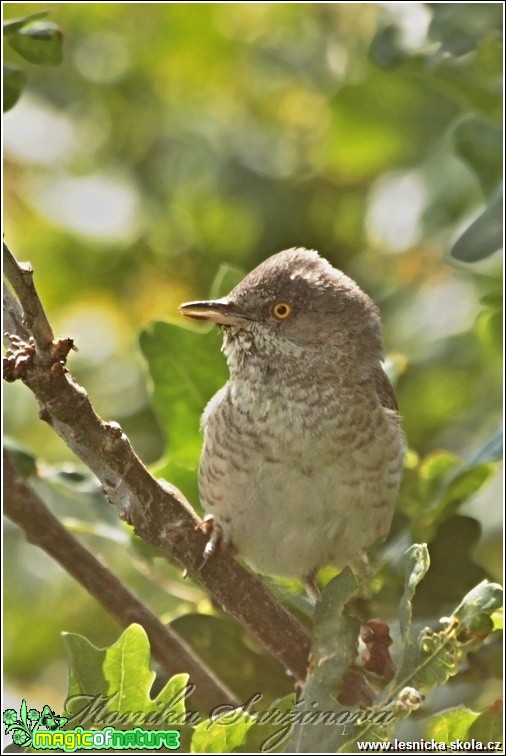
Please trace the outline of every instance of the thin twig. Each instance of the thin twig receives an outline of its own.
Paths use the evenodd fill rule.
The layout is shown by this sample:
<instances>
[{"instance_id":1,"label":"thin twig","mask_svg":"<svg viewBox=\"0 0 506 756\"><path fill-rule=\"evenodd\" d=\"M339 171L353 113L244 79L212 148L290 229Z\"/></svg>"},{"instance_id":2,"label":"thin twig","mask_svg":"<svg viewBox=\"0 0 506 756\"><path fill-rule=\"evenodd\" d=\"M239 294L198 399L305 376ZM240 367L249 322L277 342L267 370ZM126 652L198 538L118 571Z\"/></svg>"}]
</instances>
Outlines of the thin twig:
<instances>
[{"instance_id":1,"label":"thin twig","mask_svg":"<svg viewBox=\"0 0 506 756\"><path fill-rule=\"evenodd\" d=\"M142 625L148 635L152 653L170 677L178 673L187 672L190 677L189 683L195 685L194 695L197 703L204 710L208 710L214 706L225 703L238 706L239 702L234 695L196 655L188 645L174 630L160 622L156 616L135 596L127 589L119 579L94 556L66 529L16 471L8 455L4 451L4 513L24 531L27 541L39 547L52 557L102 605L104 609L125 628L135 621Z\"/></svg>"},{"instance_id":2,"label":"thin twig","mask_svg":"<svg viewBox=\"0 0 506 756\"><path fill-rule=\"evenodd\" d=\"M35 289L33 281L33 271L29 263L18 263L5 243L3 243L3 254L4 272L11 284L23 309L24 315L23 324L31 333L40 349L45 350L49 349L54 339L53 332Z\"/></svg>"},{"instance_id":3,"label":"thin twig","mask_svg":"<svg viewBox=\"0 0 506 756\"><path fill-rule=\"evenodd\" d=\"M261 644L300 680L305 679L310 642L306 628L277 601L258 577L245 569L226 552L218 553L202 567L202 556L205 545L205 535L195 528L199 521L190 505L176 488L153 478L136 454L119 425L105 422L97 415L84 389L77 384L67 372L57 345L67 344L68 339L46 347L46 355L58 352L59 360L38 359L20 348L20 358L25 360L21 372L12 364L9 373L11 378L21 377L37 398L40 408L40 415L95 474L102 484L104 492L123 518L130 522L145 541L161 549L208 589L216 603L235 617L256 637ZM42 314L31 321L39 333L47 319L34 288L16 285L10 278L11 264L6 271L25 311ZM15 352L9 359L16 362Z\"/></svg>"},{"instance_id":4,"label":"thin twig","mask_svg":"<svg viewBox=\"0 0 506 756\"><path fill-rule=\"evenodd\" d=\"M28 341L30 335L23 325L23 311L18 301L4 282L3 287L3 292L4 332L3 339L4 343L7 348L11 347L11 342L9 338L9 333L15 333L24 340Z\"/></svg>"}]
</instances>

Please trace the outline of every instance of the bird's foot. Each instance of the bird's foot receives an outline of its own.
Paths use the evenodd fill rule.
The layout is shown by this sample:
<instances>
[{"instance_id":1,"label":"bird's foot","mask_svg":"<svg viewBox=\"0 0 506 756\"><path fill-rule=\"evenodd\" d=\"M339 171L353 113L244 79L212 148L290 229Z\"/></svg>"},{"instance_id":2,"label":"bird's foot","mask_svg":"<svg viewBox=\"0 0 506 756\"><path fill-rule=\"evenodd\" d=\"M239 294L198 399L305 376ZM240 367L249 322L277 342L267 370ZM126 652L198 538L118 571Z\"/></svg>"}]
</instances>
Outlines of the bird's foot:
<instances>
[{"instance_id":1,"label":"bird's foot","mask_svg":"<svg viewBox=\"0 0 506 756\"><path fill-rule=\"evenodd\" d=\"M215 518L213 514L208 514L203 519L196 527L195 529L200 529L209 537L203 553L203 560L198 570L200 572L210 558L216 554L219 549L224 548L228 545L228 543L219 524L215 522Z\"/></svg>"},{"instance_id":2,"label":"bird's foot","mask_svg":"<svg viewBox=\"0 0 506 756\"><path fill-rule=\"evenodd\" d=\"M320 596L321 592L317 584L316 579L317 571L314 571L302 580L302 583L310 599L316 604L316 602Z\"/></svg>"}]
</instances>

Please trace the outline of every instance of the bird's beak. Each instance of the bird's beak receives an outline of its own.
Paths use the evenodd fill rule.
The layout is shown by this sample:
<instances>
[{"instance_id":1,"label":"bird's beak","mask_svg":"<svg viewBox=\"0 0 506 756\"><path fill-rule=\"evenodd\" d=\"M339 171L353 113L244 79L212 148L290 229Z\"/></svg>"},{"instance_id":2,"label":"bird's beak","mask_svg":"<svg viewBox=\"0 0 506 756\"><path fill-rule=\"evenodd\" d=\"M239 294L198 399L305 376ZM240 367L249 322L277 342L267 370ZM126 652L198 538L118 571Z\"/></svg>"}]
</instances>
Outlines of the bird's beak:
<instances>
[{"instance_id":1,"label":"bird's beak","mask_svg":"<svg viewBox=\"0 0 506 756\"><path fill-rule=\"evenodd\" d=\"M227 298L215 300L190 302L181 304L178 309L182 315L195 319L208 321L218 325L235 326L240 326L251 319L247 316L239 312L236 307Z\"/></svg>"}]
</instances>

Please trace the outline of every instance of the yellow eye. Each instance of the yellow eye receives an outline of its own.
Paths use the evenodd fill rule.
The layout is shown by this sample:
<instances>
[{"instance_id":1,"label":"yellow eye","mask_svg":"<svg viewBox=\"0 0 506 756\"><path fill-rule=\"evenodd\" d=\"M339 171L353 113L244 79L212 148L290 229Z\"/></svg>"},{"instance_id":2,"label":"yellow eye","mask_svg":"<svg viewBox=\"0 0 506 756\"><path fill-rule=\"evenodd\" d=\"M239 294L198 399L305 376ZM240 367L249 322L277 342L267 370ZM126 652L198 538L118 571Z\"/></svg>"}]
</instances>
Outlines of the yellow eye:
<instances>
[{"instance_id":1,"label":"yellow eye","mask_svg":"<svg viewBox=\"0 0 506 756\"><path fill-rule=\"evenodd\" d=\"M292 313L293 309L291 305L285 302L279 302L272 307L272 312L275 317L280 320L284 320L288 318Z\"/></svg>"}]
</instances>

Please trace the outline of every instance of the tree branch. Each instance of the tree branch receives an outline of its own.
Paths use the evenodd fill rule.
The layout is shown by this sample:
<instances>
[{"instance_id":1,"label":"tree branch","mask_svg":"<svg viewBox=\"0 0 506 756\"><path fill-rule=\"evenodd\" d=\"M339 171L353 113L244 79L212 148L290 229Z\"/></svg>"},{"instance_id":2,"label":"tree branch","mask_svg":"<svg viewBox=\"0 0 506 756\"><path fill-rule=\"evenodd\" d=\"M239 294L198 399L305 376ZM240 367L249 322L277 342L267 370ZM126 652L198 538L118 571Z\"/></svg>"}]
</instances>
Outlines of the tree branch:
<instances>
[{"instance_id":1,"label":"tree branch","mask_svg":"<svg viewBox=\"0 0 506 756\"><path fill-rule=\"evenodd\" d=\"M4 343L8 348L10 345L10 341L8 334L17 333L18 336L28 342L30 334L23 326L23 311L18 301L4 282L3 287L3 302L4 324L5 331L4 334Z\"/></svg>"},{"instance_id":2,"label":"tree branch","mask_svg":"<svg viewBox=\"0 0 506 756\"><path fill-rule=\"evenodd\" d=\"M195 685L195 699L204 711L224 702L238 707L239 703L234 695L196 655L186 642L169 627L165 626L137 597L133 595L113 573L103 565L67 530L17 473L8 455L4 451L4 513L24 531L27 541L38 546L53 558L103 606L106 611L125 627L134 622L141 624L148 635L152 652L169 676L186 671L190 676L189 682Z\"/></svg>"},{"instance_id":3,"label":"tree branch","mask_svg":"<svg viewBox=\"0 0 506 756\"><path fill-rule=\"evenodd\" d=\"M22 306L24 313L24 325L31 333L40 349L45 350L50 348L54 338L52 330L36 291L33 282L33 270L28 263L18 263L5 243L3 243L3 252L4 272L11 284Z\"/></svg>"},{"instance_id":4,"label":"tree branch","mask_svg":"<svg viewBox=\"0 0 506 756\"><path fill-rule=\"evenodd\" d=\"M48 422L69 447L97 476L108 499L145 541L161 549L204 585L218 605L231 614L250 630L262 645L300 680L305 679L310 642L308 633L304 626L276 601L257 575L250 573L227 553L219 552L202 567L205 536L197 527L199 521L188 502L176 488L152 477L133 450L129 441L118 424L104 422L94 410L84 389L74 381L65 368L65 359L72 344L70 339L47 343L47 319L32 283L28 286L21 270L13 271L12 261L19 267L9 251L10 259L5 269L25 314L25 326L29 326L42 354L32 344L23 342L21 333L6 356L6 380L20 378L31 389L39 402L41 419Z\"/></svg>"}]
</instances>

